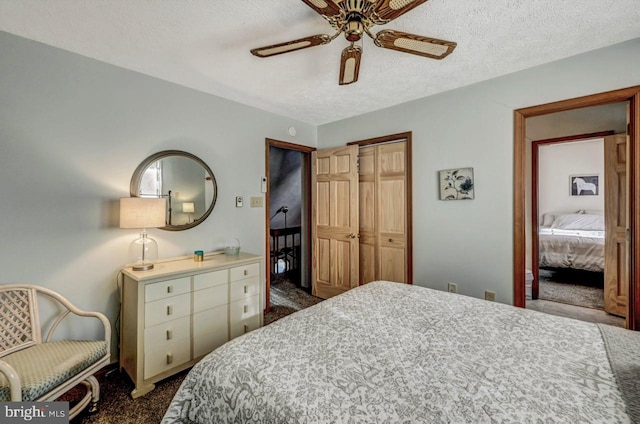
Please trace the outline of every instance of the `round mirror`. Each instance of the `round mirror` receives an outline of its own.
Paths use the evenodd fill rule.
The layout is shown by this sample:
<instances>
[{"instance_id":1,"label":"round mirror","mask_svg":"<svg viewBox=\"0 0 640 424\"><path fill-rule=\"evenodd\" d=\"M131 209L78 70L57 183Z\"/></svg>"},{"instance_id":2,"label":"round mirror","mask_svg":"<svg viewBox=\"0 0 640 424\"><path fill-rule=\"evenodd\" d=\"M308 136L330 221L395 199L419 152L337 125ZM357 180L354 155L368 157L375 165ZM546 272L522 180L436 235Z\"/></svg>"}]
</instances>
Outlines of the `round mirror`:
<instances>
[{"instance_id":1,"label":"round mirror","mask_svg":"<svg viewBox=\"0 0 640 424\"><path fill-rule=\"evenodd\" d=\"M135 197L160 198L166 199L166 226L161 229L173 231L185 230L193 227L204 221L214 208L217 196L217 184L212 171L201 159L189 153L175 150L170 150L157 153L146 158L136 169L132 177L130 187L130 196Z\"/></svg>"}]
</instances>

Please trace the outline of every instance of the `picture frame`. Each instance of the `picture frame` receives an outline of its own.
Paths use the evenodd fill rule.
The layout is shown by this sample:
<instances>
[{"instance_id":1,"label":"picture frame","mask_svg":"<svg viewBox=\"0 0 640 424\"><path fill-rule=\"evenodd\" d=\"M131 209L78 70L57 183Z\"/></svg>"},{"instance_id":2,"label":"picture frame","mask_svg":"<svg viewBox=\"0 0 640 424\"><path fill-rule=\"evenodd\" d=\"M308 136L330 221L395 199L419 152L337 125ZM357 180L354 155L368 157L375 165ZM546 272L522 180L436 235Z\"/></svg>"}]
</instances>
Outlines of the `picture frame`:
<instances>
[{"instance_id":1,"label":"picture frame","mask_svg":"<svg viewBox=\"0 0 640 424\"><path fill-rule=\"evenodd\" d=\"M585 174L581 175L570 175L570 196L578 196L599 195L599 175L595 174Z\"/></svg>"},{"instance_id":2,"label":"picture frame","mask_svg":"<svg viewBox=\"0 0 640 424\"><path fill-rule=\"evenodd\" d=\"M475 184L472 166L465 168L459 168L443 170L439 171L440 200L471 200L475 198Z\"/></svg>"}]
</instances>

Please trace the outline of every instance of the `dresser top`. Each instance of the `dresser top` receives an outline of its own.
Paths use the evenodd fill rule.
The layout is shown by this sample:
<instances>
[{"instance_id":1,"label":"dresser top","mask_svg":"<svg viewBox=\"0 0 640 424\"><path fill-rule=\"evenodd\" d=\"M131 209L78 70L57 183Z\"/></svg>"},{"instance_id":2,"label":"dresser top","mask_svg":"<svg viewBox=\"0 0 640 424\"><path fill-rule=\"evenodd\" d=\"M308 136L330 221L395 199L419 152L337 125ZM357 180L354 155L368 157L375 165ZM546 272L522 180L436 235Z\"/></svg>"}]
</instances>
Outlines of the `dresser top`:
<instances>
[{"instance_id":1,"label":"dresser top","mask_svg":"<svg viewBox=\"0 0 640 424\"><path fill-rule=\"evenodd\" d=\"M183 274L190 274L204 272L218 268L226 268L253 262L262 259L261 256L245 252L241 252L237 255L230 256L223 253L212 253L206 254L203 261L199 262L194 261L192 257L183 257L160 260L154 264L154 268L146 271L133 271L130 265L121 269L124 274L137 281L145 281L172 276L177 276Z\"/></svg>"}]
</instances>

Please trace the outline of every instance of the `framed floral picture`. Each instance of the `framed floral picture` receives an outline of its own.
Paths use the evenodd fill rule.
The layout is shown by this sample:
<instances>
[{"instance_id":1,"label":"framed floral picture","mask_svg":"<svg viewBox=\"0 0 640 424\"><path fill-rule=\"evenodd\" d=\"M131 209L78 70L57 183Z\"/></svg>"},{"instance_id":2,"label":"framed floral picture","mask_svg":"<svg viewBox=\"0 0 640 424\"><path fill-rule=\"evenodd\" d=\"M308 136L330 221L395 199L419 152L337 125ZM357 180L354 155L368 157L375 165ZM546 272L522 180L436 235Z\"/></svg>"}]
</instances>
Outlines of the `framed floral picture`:
<instances>
[{"instance_id":1,"label":"framed floral picture","mask_svg":"<svg viewBox=\"0 0 640 424\"><path fill-rule=\"evenodd\" d=\"M467 200L474 199L474 185L473 168L459 168L455 169L443 170L439 171L440 191L440 200Z\"/></svg>"}]
</instances>

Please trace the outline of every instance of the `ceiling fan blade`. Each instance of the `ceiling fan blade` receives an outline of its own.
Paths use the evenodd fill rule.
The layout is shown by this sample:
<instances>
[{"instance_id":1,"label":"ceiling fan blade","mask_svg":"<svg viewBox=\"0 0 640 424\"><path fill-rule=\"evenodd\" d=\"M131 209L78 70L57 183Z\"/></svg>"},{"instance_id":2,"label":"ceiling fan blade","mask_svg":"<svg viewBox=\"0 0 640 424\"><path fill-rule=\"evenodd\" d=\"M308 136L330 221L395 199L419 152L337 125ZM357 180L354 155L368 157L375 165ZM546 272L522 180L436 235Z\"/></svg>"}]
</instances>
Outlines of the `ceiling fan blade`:
<instances>
[{"instance_id":1,"label":"ceiling fan blade","mask_svg":"<svg viewBox=\"0 0 640 424\"><path fill-rule=\"evenodd\" d=\"M425 37L393 30L383 30L376 35L374 41L377 46L430 58L435 59L442 59L449 55L456 47L458 43L443 40Z\"/></svg>"},{"instance_id":2,"label":"ceiling fan blade","mask_svg":"<svg viewBox=\"0 0 640 424\"><path fill-rule=\"evenodd\" d=\"M341 57L339 81L339 85L347 85L356 82L358 78L362 50L359 46L351 45L343 50Z\"/></svg>"},{"instance_id":3,"label":"ceiling fan blade","mask_svg":"<svg viewBox=\"0 0 640 424\"><path fill-rule=\"evenodd\" d=\"M307 48L329 43L332 39L329 35L320 34L286 42L272 45L253 49L249 52L258 57L268 57Z\"/></svg>"},{"instance_id":4,"label":"ceiling fan blade","mask_svg":"<svg viewBox=\"0 0 640 424\"><path fill-rule=\"evenodd\" d=\"M428 0L377 0L371 18L372 22L378 25L381 25L399 17L412 9L426 2Z\"/></svg>"},{"instance_id":5,"label":"ceiling fan blade","mask_svg":"<svg viewBox=\"0 0 640 424\"><path fill-rule=\"evenodd\" d=\"M336 18L340 16L342 10L338 4L337 5L338 1L328 0L301 0L306 4L314 10L319 14L325 17L330 20Z\"/></svg>"}]
</instances>

